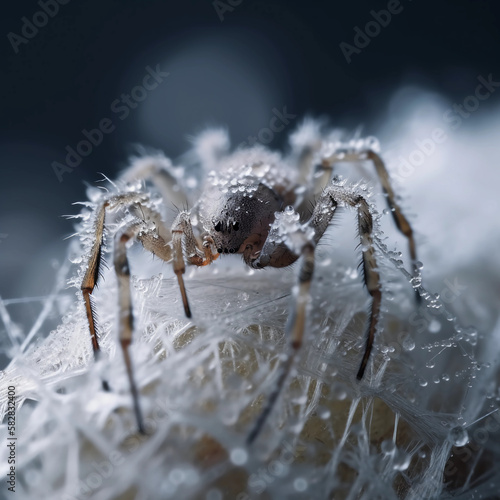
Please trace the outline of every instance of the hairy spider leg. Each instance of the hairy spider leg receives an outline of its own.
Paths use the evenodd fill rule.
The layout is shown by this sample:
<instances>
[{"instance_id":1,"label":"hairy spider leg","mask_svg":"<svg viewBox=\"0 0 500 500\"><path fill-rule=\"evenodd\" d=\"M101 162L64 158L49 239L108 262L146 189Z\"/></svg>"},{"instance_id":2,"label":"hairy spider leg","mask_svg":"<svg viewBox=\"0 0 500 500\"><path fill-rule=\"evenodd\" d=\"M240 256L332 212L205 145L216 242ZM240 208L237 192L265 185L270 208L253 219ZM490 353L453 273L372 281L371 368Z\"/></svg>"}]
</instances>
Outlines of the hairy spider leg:
<instances>
[{"instance_id":1,"label":"hairy spider leg","mask_svg":"<svg viewBox=\"0 0 500 500\"><path fill-rule=\"evenodd\" d=\"M135 238L143 243L143 247L166 262L172 260L172 249L167 243L162 235L171 233L162 225L160 215L154 210L144 204L147 200L147 196L142 193L128 193L112 197L104 201L97 212L95 223L94 243L90 254L86 272L81 285L95 358L97 359L100 350L98 340L98 327L90 296L98 283L105 226L105 218L107 210L113 210L120 207L127 208L137 217L125 230L115 237L114 259L119 285L119 332L124 357L130 381L139 430L143 430L135 384L133 380L132 371L128 350L131 339L128 330L132 331L132 313L130 309L130 298L127 299L124 289L124 282L129 286L129 274L128 263L125 253L125 244L130 238ZM103 381L103 390L110 390L107 381ZM131 325L126 326L129 320Z\"/></svg>"},{"instance_id":2,"label":"hairy spider leg","mask_svg":"<svg viewBox=\"0 0 500 500\"><path fill-rule=\"evenodd\" d=\"M142 415L139 402L138 392L133 373L129 350L132 339L134 324L130 284L130 270L127 257L127 250L126 245L129 240L136 237L142 226L142 223L134 222L123 231L116 234L114 244L114 267L117 277L118 283L119 323L119 338L129 381L139 433L145 434Z\"/></svg>"},{"instance_id":3,"label":"hairy spider leg","mask_svg":"<svg viewBox=\"0 0 500 500\"><path fill-rule=\"evenodd\" d=\"M177 277L181 293L185 313L188 318L192 316L182 274L185 274L185 265L183 251L183 241L188 262L190 265L205 266L210 264L220 256L211 237L206 237L202 245L195 236L193 230L189 212L183 210L177 216L172 226L172 242L174 254L174 262L173 260L174 272Z\"/></svg>"},{"instance_id":4,"label":"hairy spider leg","mask_svg":"<svg viewBox=\"0 0 500 500\"><path fill-rule=\"evenodd\" d=\"M341 153L337 152L322 160L322 167L331 170L336 162L357 162L370 160L373 164L382 186L383 191L386 196L388 206L392 214L396 227L406 238L408 242L409 251L412 262L413 274L418 274L416 246L412 228L408 220L404 215L399 205L396 200L396 195L391 185L389 175L385 165L382 159L373 149L354 153ZM417 292L417 300L420 300L420 296Z\"/></svg>"},{"instance_id":5,"label":"hairy spider leg","mask_svg":"<svg viewBox=\"0 0 500 500\"><path fill-rule=\"evenodd\" d=\"M357 375L358 381L363 377L372 349L379 318L381 301L380 277L377 271L377 264L373 244L373 218L368 203L363 197L347 187L332 183L324 191L318 200L307 226L314 229L313 241L308 240L303 230L299 229L304 238L301 251L302 261L298 278L299 286L291 305L291 312L285 327L285 334L290 342L288 356L281 366L273 389L262 411L247 438L247 445L251 444L259 434L266 420L278 399L297 353L302 345L306 319L306 310L309 299L311 282L314 270L314 252L317 244L323 235L332 219L339 204L345 204L357 209L359 233L362 250L362 258L364 282L372 299L370 318L368 324L365 351ZM282 242L277 243L272 233L277 229L272 227L268 238L258 259L251 264L254 268L262 268L268 266L279 267L282 260L289 264L300 257Z\"/></svg>"}]
</instances>

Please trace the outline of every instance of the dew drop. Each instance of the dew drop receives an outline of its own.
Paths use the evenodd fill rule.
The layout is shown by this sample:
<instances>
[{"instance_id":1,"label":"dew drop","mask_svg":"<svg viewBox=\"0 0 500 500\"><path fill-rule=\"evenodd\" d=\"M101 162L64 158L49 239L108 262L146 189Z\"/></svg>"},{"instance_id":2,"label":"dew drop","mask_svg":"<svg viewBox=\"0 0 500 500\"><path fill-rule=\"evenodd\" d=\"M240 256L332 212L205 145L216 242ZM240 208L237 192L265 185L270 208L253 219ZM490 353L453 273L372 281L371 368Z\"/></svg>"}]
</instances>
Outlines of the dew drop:
<instances>
[{"instance_id":1,"label":"dew drop","mask_svg":"<svg viewBox=\"0 0 500 500\"><path fill-rule=\"evenodd\" d=\"M454 446L459 447L466 445L469 441L469 437L467 431L464 427L460 426L456 426L449 431L448 436L448 441L454 445Z\"/></svg>"},{"instance_id":2,"label":"dew drop","mask_svg":"<svg viewBox=\"0 0 500 500\"><path fill-rule=\"evenodd\" d=\"M421 378L419 380L419 384L421 387L425 387L429 384L428 383L425 379Z\"/></svg>"},{"instance_id":3,"label":"dew drop","mask_svg":"<svg viewBox=\"0 0 500 500\"><path fill-rule=\"evenodd\" d=\"M414 350L415 346L415 342L414 341L411 337L407 337L403 342L402 346L405 351L410 351Z\"/></svg>"},{"instance_id":4,"label":"dew drop","mask_svg":"<svg viewBox=\"0 0 500 500\"><path fill-rule=\"evenodd\" d=\"M396 451L396 447L395 443L391 440L386 440L381 443L381 451L387 455L391 455L395 453Z\"/></svg>"},{"instance_id":5,"label":"dew drop","mask_svg":"<svg viewBox=\"0 0 500 500\"><path fill-rule=\"evenodd\" d=\"M420 287L422 283L422 279L421 276L416 276L410 279L410 283L412 286L415 289Z\"/></svg>"},{"instance_id":6,"label":"dew drop","mask_svg":"<svg viewBox=\"0 0 500 500\"><path fill-rule=\"evenodd\" d=\"M326 420L330 418L331 414L330 410L326 408L322 409L321 409L318 414L321 419Z\"/></svg>"},{"instance_id":7,"label":"dew drop","mask_svg":"<svg viewBox=\"0 0 500 500\"><path fill-rule=\"evenodd\" d=\"M185 472L183 469L179 468L175 468L171 470L171 471L168 475L168 477L171 483L177 486L183 483L185 478Z\"/></svg>"},{"instance_id":8,"label":"dew drop","mask_svg":"<svg viewBox=\"0 0 500 500\"><path fill-rule=\"evenodd\" d=\"M438 321L434 319L432 319L430 323L428 328L431 333L438 333L441 329L441 323Z\"/></svg>"},{"instance_id":9,"label":"dew drop","mask_svg":"<svg viewBox=\"0 0 500 500\"><path fill-rule=\"evenodd\" d=\"M231 451L230 457L231 461L234 465L240 466L243 465L247 462L248 456L247 452L244 449L240 448L236 448Z\"/></svg>"},{"instance_id":10,"label":"dew drop","mask_svg":"<svg viewBox=\"0 0 500 500\"><path fill-rule=\"evenodd\" d=\"M401 451L397 451L393 464L393 468L394 470L403 471L407 470L410 464L412 456L411 455Z\"/></svg>"},{"instance_id":11,"label":"dew drop","mask_svg":"<svg viewBox=\"0 0 500 500\"><path fill-rule=\"evenodd\" d=\"M295 479L293 484L296 491L302 492L307 490L308 485L308 481L301 477Z\"/></svg>"}]
</instances>

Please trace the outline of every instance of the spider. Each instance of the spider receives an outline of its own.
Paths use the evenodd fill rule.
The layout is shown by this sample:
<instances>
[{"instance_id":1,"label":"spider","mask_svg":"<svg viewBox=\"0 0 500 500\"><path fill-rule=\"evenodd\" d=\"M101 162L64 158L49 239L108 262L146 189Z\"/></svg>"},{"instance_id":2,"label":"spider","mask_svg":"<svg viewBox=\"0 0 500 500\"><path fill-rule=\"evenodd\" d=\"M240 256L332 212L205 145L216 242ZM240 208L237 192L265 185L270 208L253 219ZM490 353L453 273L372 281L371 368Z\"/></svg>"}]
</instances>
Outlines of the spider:
<instances>
[{"instance_id":1,"label":"spider","mask_svg":"<svg viewBox=\"0 0 500 500\"><path fill-rule=\"evenodd\" d=\"M179 285L185 315L190 318L192 314L183 277L187 265L204 266L211 264L223 254L240 254L245 264L255 269L289 266L299 260L298 285L292 294L289 316L285 326L285 335L289 343L271 392L264 407L247 437L247 444L251 444L259 434L281 391L303 341L310 287L315 265L315 249L339 207L348 206L356 210L362 254L362 266L364 282L371 297L371 312L368 319L365 349L357 375L358 380L362 379L371 353L380 313L382 294L373 241L373 216L369 203L357 190L332 178L334 165L339 162L373 162L397 227L408 240L410 255L416 272L416 248L411 226L397 203L384 162L369 140L346 143L335 141L310 123L306 122L291 137L291 152L286 158L263 147L240 148L230 153L228 135L222 131L207 131L198 139L196 151L204 174L204 184L198 200L190 210L180 210L169 231L162 221L161 214L151 205L149 194L142 190L130 190L106 197L96 212L93 244L81 287L95 357L99 352L96 320L90 297L98 281L106 217L109 212L128 210L134 218L114 234L114 268L118 279L119 337L129 380L138 430L145 433L129 352L134 327L127 248L130 241L139 241L145 249L166 262L171 262ZM165 156L157 155L137 159L121 176L123 183L140 180L154 184L162 195L164 203L179 201L183 185L179 172ZM104 389L109 390L107 383L103 382Z\"/></svg>"}]
</instances>

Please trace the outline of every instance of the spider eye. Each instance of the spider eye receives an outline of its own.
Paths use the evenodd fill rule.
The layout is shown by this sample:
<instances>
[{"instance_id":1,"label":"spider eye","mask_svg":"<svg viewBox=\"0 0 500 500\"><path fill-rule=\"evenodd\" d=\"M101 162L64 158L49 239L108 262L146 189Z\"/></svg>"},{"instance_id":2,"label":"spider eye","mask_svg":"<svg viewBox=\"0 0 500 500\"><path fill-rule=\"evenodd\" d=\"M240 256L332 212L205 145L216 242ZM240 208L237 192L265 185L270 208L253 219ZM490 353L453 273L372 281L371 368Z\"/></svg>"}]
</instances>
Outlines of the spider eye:
<instances>
[{"instance_id":1,"label":"spider eye","mask_svg":"<svg viewBox=\"0 0 500 500\"><path fill-rule=\"evenodd\" d=\"M220 232L222 228L222 225L220 221L218 221L215 225L214 227L215 231Z\"/></svg>"},{"instance_id":2,"label":"spider eye","mask_svg":"<svg viewBox=\"0 0 500 500\"><path fill-rule=\"evenodd\" d=\"M234 231L237 231L239 228L239 222L235 221L237 222L233 222L232 227Z\"/></svg>"}]
</instances>

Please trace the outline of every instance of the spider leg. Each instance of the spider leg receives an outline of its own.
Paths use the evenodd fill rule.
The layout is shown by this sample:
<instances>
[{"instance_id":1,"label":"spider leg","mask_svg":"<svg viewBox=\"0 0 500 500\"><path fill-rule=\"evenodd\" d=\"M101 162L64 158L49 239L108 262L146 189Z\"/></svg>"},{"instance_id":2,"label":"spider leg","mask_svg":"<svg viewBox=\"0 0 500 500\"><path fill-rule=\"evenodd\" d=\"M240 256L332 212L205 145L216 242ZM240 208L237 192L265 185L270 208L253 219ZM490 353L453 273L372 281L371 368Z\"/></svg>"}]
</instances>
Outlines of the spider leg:
<instances>
[{"instance_id":1,"label":"spider leg","mask_svg":"<svg viewBox=\"0 0 500 500\"><path fill-rule=\"evenodd\" d=\"M368 157L373 163L382 185L384 192L387 197L387 202L393 216L396 225L399 231L407 238L409 247L410 254L415 272L417 271L416 263L417 259L416 247L413 235L413 231L409 222L404 215L396 200L395 194L390 183L389 175L382 159L378 154L370 150L367 153Z\"/></svg>"},{"instance_id":2,"label":"spider leg","mask_svg":"<svg viewBox=\"0 0 500 500\"><path fill-rule=\"evenodd\" d=\"M125 252L125 244L130 238L135 237L141 242L145 248L165 261L172 260L172 248L166 244L163 235L169 234L161 222L160 215L143 203L146 199L146 195L139 193L129 193L115 196L103 202L96 215L95 224L94 243L92 247L86 271L81 284L95 359L100 351L98 340L95 313L90 297L99 280L99 269L101 261L106 212L120 206L128 207L137 217L136 221L115 241L115 253L114 262L119 284L119 299L120 311L125 311L124 316L120 315L120 339L131 387L139 430L143 431L138 402L137 391L133 379L128 349L130 343L133 320L132 313L130 306L129 275L128 263ZM108 382L103 380L103 390L109 390ZM147 223L153 223L155 230L147 229ZM141 233L138 229L144 229Z\"/></svg>"},{"instance_id":3,"label":"spider leg","mask_svg":"<svg viewBox=\"0 0 500 500\"><path fill-rule=\"evenodd\" d=\"M313 203L317 185L315 173L315 168L317 161L317 155L320 150L322 145L321 132L321 124L307 118L291 136L290 143L292 151L288 159L289 164L293 164L298 172L298 176L296 181L297 185L302 187L302 192L298 193L294 205L296 209L299 213L305 213Z\"/></svg>"},{"instance_id":4,"label":"spider leg","mask_svg":"<svg viewBox=\"0 0 500 500\"><path fill-rule=\"evenodd\" d=\"M158 233L155 229L147 228L145 221L137 219L128 226L121 232L115 235L114 250L114 267L118 280L119 302L119 337L130 386L139 432L145 433L140 407L137 387L135 383L129 351L129 347L132 341L133 325L133 313L130 288L130 271L127 256L127 242L134 238L141 242L144 248L165 261L170 261L172 257L172 249ZM140 206L141 213L150 208Z\"/></svg>"},{"instance_id":5,"label":"spider leg","mask_svg":"<svg viewBox=\"0 0 500 500\"><path fill-rule=\"evenodd\" d=\"M185 313L188 318L192 317L183 277L185 270L185 264L183 252L183 239L185 247L188 263L192 265L203 266L210 264L220 256L217 253L212 239L208 237L205 239L202 250L199 243L194 234L189 213L185 211L181 211L177 216L172 226L173 263L174 271L177 277L181 293Z\"/></svg>"},{"instance_id":6,"label":"spider leg","mask_svg":"<svg viewBox=\"0 0 500 500\"><path fill-rule=\"evenodd\" d=\"M145 434L141 410L140 408L137 387L135 383L129 351L129 347L132 341L133 325L133 314L131 298L130 281L130 270L128 262L126 245L129 240L135 237L142 227L142 223L136 222L131 225L122 232L116 234L115 238L114 255L114 266L118 281L119 303L119 337L130 386L138 429L140 433Z\"/></svg>"},{"instance_id":7,"label":"spider leg","mask_svg":"<svg viewBox=\"0 0 500 500\"><path fill-rule=\"evenodd\" d=\"M134 159L129 167L121 173L120 180L127 182L133 182L134 180L145 181L151 181L157 188L160 192L164 200L167 200L175 206L180 206L186 203L186 196L174 173L174 167L170 159L160 153L139 157Z\"/></svg>"},{"instance_id":8,"label":"spider leg","mask_svg":"<svg viewBox=\"0 0 500 500\"><path fill-rule=\"evenodd\" d=\"M326 228L324 218L322 214L327 207L337 207L341 202L357 209L359 234L362 251L362 260L364 281L368 291L372 298L371 311L368 326L365 350L356 379L361 380L364 374L372 349L380 312L381 300L380 277L377 271L377 264L373 244L373 218L367 201L360 195L348 188L334 184L331 184L324 192L318 201L311 220L311 225L316 228L316 240L320 239Z\"/></svg>"},{"instance_id":9,"label":"spider leg","mask_svg":"<svg viewBox=\"0 0 500 500\"><path fill-rule=\"evenodd\" d=\"M273 388L262 411L247 438L247 445L251 444L259 434L274 406L280 394L298 352L302 345L308 305L310 296L310 289L314 268L314 252L318 238L316 238L315 231L311 231L311 223L320 217L317 207L309 223L302 225L297 223L283 226L278 216L272 225L269 234L257 259L246 263L254 268L261 269L268 266L275 267L286 267L302 257L301 265L298 277L298 287L294 290L290 313L285 328L285 336L289 341L288 353L281 365ZM327 213L324 225L317 223L323 234L336 208L323 208L323 214ZM296 213L292 212L284 215L294 217Z\"/></svg>"},{"instance_id":10,"label":"spider leg","mask_svg":"<svg viewBox=\"0 0 500 500\"><path fill-rule=\"evenodd\" d=\"M94 242L90 254L86 271L81 286L81 290L83 295L94 354L97 359L100 348L99 347L95 314L90 297L99 279L99 271L102 258L102 249L105 227L105 222L106 212L121 206L130 208L139 219L151 221L155 225L162 240L170 235L164 227L159 214L142 203L147 199L143 193L127 193L125 194L112 197L104 201L98 210L94 225ZM158 251L160 258L166 250ZM168 261L171 257L163 259Z\"/></svg>"},{"instance_id":11,"label":"spider leg","mask_svg":"<svg viewBox=\"0 0 500 500\"><path fill-rule=\"evenodd\" d=\"M371 150L361 152L357 153L335 153L329 157L323 159L322 164L323 168L331 169L336 162L356 162L370 160L373 162L377 174L380 180L385 195L386 195L388 207L391 211L396 226L401 233L407 238L414 275L419 271L416 264L417 260L416 246L411 225L405 216L396 200L396 195L391 185L388 172L382 159L377 153ZM421 298L417 292L417 300Z\"/></svg>"},{"instance_id":12,"label":"spider leg","mask_svg":"<svg viewBox=\"0 0 500 500\"><path fill-rule=\"evenodd\" d=\"M107 211L122 207L128 209L135 219L115 236L114 247L114 267L118 280L119 306L119 336L130 385L139 432L144 432L144 428L139 403L138 393L134 378L129 352L129 346L132 340L133 324L133 314L130 289L130 273L126 250L127 242L134 239L140 241L144 248L164 261L173 261L174 270L179 282L186 315L190 318L191 314L182 275L186 271L183 253L183 239L189 265L207 266L219 256L212 239L207 236L201 245L194 235L189 213L181 212L174 222L171 231L168 231L162 223L160 214L146 204L147 196L143 193L127 193L112 197L104 201L97 212L95 221L94 240L85 274L81 285L95 357L99 351L96 320L90 297L98 281ZM107 382L103 381L104 390L109 388Z\"/></svg>"},{"instance_id":13,"label":"spider leg","mask_svg":"<svg viewBox=\"0 0 500 500\"><path fill-rule=\"evenodd\" d=\"M96 330L95 314L91 302L90 297L97 283L99 276L99 270L102 257L102 249L104 230L105 215L109 202L107 201L102 204L96 216L95 226L94 243L92 247L86 272L82 281L81 288L84 300L91 338L95 358L99 352L99 345Z\"/></svg>"},{"instance_id":14,"label":"spider leg","mask_svg":"<svg viewBox=\"0 0 500 500\"><path fill-rule=\"evenodd\" d=\"M247 445L251 444L259 434L266 420L278 399L297 353L302 345L305 327L307 307L309 299L311 282L314 270L314 250L327 228L339 204L346 204L358 210L358 224L363 257L364 280L372 299L372 303L365 350L357 375L358 381L362 378L371 353L380 312L381 298L380 281L373 245L373 220L368 203L363 197L352 190L332 183L321 195L307 224L297 227L294 234L287 234L288 238L302 236L300 255L303 257L298 279L299 285L295 292L289 317L285 329L285 334L290 342L289 353L281 366L273 389L262 411L247 438ZM271 228L268 238L258 258L249 265L256 268L262 268L268 265L279 268L282 262L291 263L299 256L283 242L278 242L275 236L279 232L276 222ZM307 227L314 229L312 241L307 235Z\"/></svg>"},{"instance_id":15,"label":"spider leg","mask_svg":"<svg viewBox=\"0 0 500 500\"><path fill-rule=\"evenodd\" d=\"M309 292L314 269L314 243L306 240L306 235L298 230L295 236L302 236L303 244L300 253L303 258L298 278L299 286L294 295L290 313L285 328L285 336L290 342L286 358L281 365L273 388L264 407L247 438L247 445L251 444L256 439L274 406L281 392L297 353L302 345L303 336L305 327L307 305L309 301ZM279 268L281 261L289 263L298 259L300 257L284 244L277 244L274 249L275 257L264 254L265 246L259 257L259 262L254 262L253 267L262 268L268 265Z\"/></svg>"}]
</instances>

